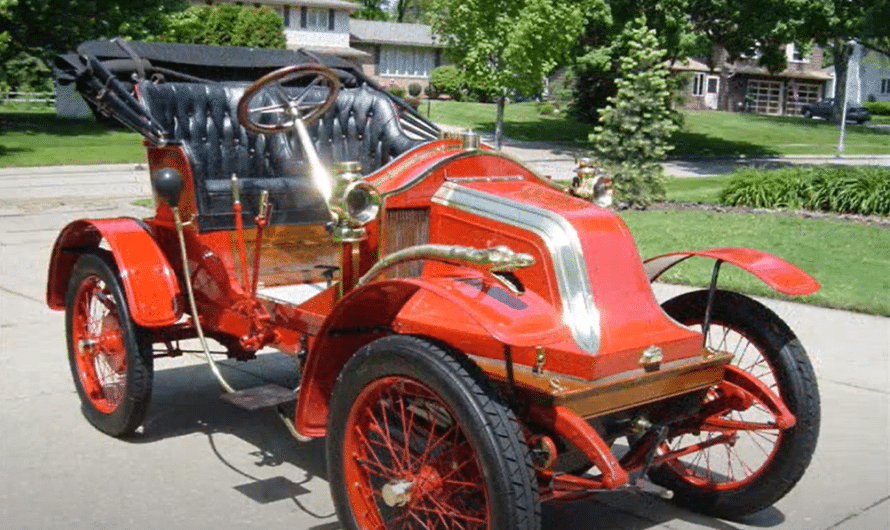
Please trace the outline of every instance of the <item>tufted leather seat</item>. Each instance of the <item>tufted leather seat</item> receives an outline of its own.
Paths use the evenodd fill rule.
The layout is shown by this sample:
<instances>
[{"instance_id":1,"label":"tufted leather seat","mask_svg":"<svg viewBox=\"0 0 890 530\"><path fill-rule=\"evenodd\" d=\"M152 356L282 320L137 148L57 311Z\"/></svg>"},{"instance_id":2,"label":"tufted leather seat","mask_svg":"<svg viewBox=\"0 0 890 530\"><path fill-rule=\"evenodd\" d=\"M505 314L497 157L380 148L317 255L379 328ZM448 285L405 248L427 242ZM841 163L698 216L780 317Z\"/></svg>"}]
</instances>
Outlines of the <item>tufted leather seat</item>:
<instances>
[{"instance_id":1,"label":"tufted leather seat","mask_svg":"<svg viewBox=\"0 0 890 530\"><path fill-rule=\"evenodd\" d=\"M234 228L230 186L231 175L236 172L241 184L246 224L253 220L256 198L263 189L268 190L274 206L272 224L313 224L329 221L329 214L322 198L312 185L299 148L294 150L285 134L261 135L250 133L238 123L237 106L247 84L152 83L144 81L137 86L140 99L173 142L181 144L187 152L195 180L199 225L202 231ZM393 105L386 97L363 85L358 88L342 89L331 109L308 129L325 164L351 160L359 160L366 175L423 142L409 137L403 132Z\"/></svg>"}]
</instances>

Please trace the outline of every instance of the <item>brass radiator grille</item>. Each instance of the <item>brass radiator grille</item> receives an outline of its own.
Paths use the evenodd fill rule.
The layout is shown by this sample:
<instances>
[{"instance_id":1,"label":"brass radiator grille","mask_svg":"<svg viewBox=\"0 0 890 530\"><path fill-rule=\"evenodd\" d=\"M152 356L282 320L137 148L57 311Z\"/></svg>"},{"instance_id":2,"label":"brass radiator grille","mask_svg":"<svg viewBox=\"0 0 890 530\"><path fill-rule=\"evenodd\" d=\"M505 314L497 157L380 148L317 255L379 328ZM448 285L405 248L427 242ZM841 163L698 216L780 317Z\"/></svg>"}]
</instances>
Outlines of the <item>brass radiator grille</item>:
<instances>
[{"instance_id":1,"label":"brass radiator grille","mask_svg":"<svg viewBox=\"0 0 890 530\"><path fill-rule=\"evenodd\" d=\"M386 216L385 255L411 246L429 243L429 209L394 209L388 211ZM397 265L388 272L387 277L391 278L400 277L419 277L423 267L423 261L417 261Z\"/></svg>"}]
</instances>

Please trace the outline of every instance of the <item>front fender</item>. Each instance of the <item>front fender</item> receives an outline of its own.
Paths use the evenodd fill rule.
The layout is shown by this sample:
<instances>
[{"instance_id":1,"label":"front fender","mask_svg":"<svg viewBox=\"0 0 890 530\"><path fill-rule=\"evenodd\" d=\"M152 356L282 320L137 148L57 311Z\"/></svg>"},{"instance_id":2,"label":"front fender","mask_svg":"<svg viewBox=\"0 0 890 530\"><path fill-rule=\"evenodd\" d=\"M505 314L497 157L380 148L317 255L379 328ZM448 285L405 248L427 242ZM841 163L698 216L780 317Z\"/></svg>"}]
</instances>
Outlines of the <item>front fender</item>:
<instances>
[{"instance_id":1,"label":"front fender","mask_svg":"<svg viewBox=\"0 0 890 530\"><path fill-rule=\"evenodd\" d=\"M729 247L695 251L671 253L644 260L644 268L650 282L654 281L670 268L693 256L705 257L730 263L754 275L775 290L786 295L801 296L811 294L819 290L821 286L816 279L793 264L766 252L748 248Z\"/></svg>"},{"instance_id":2,"label":"front fender","mask_svg":"<svg viewBox=\"0 0 890 530\"><path fill-rule=\"evenodd\" d=\"M65 299L69 281L76 261L83 253L95 251L104 239L112 255L118 269L132 319L139 325L145 327L160 327L174 324L182 315L182 308L178 301L181 294L178 280L166 257L141 222L131 218L80 220L72 222L63 229L55 242L49 265L47 289L47 303L51 308L60 310L65 308Z\"/></svg>"},{"instance_id":3,"label":"front fender","mask_svg":"<svg viewBox=\"0 0 890 530\"><path fill-rule=\"evenodd\" d=\"M305 365L297 406L295 426L305 436L324 436L329 400L337 377L349 358L364 345L387 334L396 333L424 336L468 354L503 360L503 345L526 347L546 345L571 338L557 311L537 294L529 292L515 296L495 282L475 272L470 272L464 277L398 279L373 282L348 294L335 308L320 330Z\"/></svg>"}]
</instances>

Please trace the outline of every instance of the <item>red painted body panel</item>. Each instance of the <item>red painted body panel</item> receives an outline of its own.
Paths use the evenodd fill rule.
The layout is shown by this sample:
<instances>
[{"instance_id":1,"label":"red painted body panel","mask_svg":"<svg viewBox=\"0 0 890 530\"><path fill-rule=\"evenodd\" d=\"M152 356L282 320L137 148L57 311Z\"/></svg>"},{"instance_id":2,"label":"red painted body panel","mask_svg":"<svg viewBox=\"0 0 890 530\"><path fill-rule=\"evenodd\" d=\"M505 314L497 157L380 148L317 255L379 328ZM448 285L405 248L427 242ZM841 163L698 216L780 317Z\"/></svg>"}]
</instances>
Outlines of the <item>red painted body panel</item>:
<instances>
[{"instance_id":1,"label":"red painted body panel","mask_svg":"<svg viewBox=\"0 0 890 530\"><path fill-rule=\"evenodd\" d=\"M570 338L558 347L549 348L548 359L553 359L553 369L562 373L589 380L597 379L637 368L641 352L651 345L660 345L665 352L665 362L700 354L701 335L671 322L655 299L643 270L632 235L621 219L613 213L545 186L527 181L509 182L468 182L465 186L561 214L576 230L581 243L595 305L599 311L600 347L595 356L583 351ZM434 203L430 234L431 242L445 244L465 244L469 241L482 248L505 244L517 251L531 254L536 260L535 266L514 272L528 290L536 293L556 307L561 306L556 276L546 242L534 234L512 226Z\"/></svg>"},{"instance_id":2,"label":"red painted body panel","mask_svg":"<svg viewBox=\"0 0 890 530\"><path fill-rule=\"evenodd\" d=\"M297 428L304 435L319 436L324 434L327 404L335 378L352 353L374 338L394 331L401 334L418 335L440 341L464 353L503 360L503 344L517 347L517 363L531 365L534 361L534 346L551 344L571 338L550 304L533 293L527 293L520 298L512 296L494 281L472 270L460 269L452 272L455 276L379 281L350 293L334 309L319 332L305 366L297 411ZM347 332L354 327L360 327L363 333Z\"/></svg>"},{"instance_id":3,"label":"red painted body panel","mask_svg":"<svg viewBox=\"0 0 890 530\"><path fill-rule=\"evenodd\" d=\"M118 219L81 220L70 223L58 236L51 257L48 275L47 300L50 307L56 309L64 309L67 283L75 262L81 253L99 247L100 241L105 240L117 264L132 318L138 324L145 327L159 327L173 325L181 316L183 307L180 288L174 271L153 237L135 219L122 218Z\"/></svg>"},{"instance_id":4,"label":"red painted body panel","mask_svg":"<svg viewBox=\"0 0 890 530\"><path fill-rule=\"evenodd\" d=\"M768 253L748 248L715 248L707 250L673 253L647 259L644 264L649 281L654 281L670 268L691 257L698 256L720 260L734 265L749 272L780 293L796 296L808 295L818 291L821 287L817 280L796 266L782 259Z\"/></svg>"}]
</instances>

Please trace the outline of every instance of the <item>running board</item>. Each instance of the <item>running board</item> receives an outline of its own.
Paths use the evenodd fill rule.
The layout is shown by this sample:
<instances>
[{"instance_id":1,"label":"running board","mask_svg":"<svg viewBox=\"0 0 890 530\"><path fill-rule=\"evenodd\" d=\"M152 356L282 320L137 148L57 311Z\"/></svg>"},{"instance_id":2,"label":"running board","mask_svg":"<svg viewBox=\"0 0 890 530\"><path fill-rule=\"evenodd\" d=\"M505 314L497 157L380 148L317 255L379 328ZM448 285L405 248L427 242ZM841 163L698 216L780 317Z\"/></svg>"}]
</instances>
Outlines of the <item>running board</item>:
<instances>
[{"instance_id":1,"label":"running board","mask_svg":"<svg viewBox=\"0 0 890 530\"><path fill-rule=\"evenodd\" d=\"M250 411L254 411L259 409L273 407L294 401L297 396L296 390L290 389L274 384L270 384L262 386L255 387L233 392L223 394L219 397L224 401L242 409Z\"/></svg>"}]
</instances>

